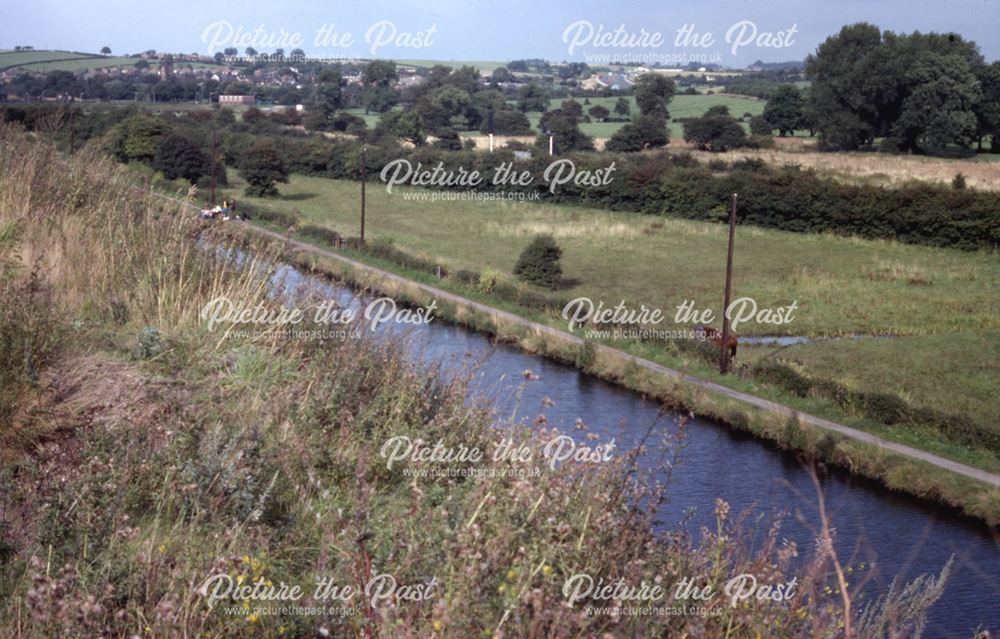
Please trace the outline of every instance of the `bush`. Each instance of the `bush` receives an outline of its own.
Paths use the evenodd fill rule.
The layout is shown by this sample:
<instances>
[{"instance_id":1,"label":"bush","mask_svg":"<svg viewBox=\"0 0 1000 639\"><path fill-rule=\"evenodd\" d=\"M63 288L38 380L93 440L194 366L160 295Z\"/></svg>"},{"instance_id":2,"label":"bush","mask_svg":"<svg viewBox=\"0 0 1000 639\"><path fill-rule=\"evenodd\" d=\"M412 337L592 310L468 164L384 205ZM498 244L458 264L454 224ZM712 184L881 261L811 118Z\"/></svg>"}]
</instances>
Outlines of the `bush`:
<instances>
[{"instance_id":1,"label":"bush","mask_svg":"<svg viewBox=\"0 0 1000 639\"><path fill-rule=\"evenodd\" d=\"M312 225L304 225L298 229L299 234L305 238L316 241L331 247L336 247L338 242L342 237L339 233L329 228Z\"/></svg>"},{"instance_id":2,"label":"bush","mask_svg":"<svg viewBox=\"0 0 1000 639\"><path fill-rule=\"evenodd\" d=\"M296 225L298 220L295 216L286 213L256 208L241 202L239 205L240 212L245 214L249 212L252 216L261 221L285 227L290 227Z\"/></svg>"},{"instance_id":3,"label":"bush","mask_svg":"<svg viewBox=\"0 0 1000 639\"><path fill-rule=\"evenodd\" d=\"M782 387L800 397L806 397L809 393L812 384L809 379L787 364L771 360L764 360L755 364L751 370L751 374L756 378L767 383Z\"/></svg>"},{"instance_id":4,"label":"bush","mask_svg":"<svg viewBox=\"0 0 1000 639\"><path fill-rule=\"evenodd\" d=\"M491 117L484 118L483 122L480 128L480 133L490 133L490 123L494 129L491 131L497 135L531 135L531 126L528 117L522 112L510 109L501 109L493 113Z\"/></svg>"},{"instance_id":5,"label":"bush","mask_svg":"<svg viewBox=\"0 0 1000 639\"><path fill-rule=\"evenodd\" d=\"M664 118L653 115L640 115L634 122L627 124L614 133L607 143L605 150L619 152L631 152L664 146L669 143L669 133Z\"/></svg>"},{"instance_id":6,"label":"bush","mask_svg":"<svg viewBox=\"0 0 1000 639\"><path fill-rule=\"evenodd\" d=\"M437 137L433 144L434 148L445 150L460 150L463 148L462 141L457 133L451 129L440 133Z\"/></svg>"},{"instance_id":7,"label":"bush","mask_svg":"<svg viewBox=\"0 0 1000 639\"><path fill-rule=\"evenodd\" d=\"M537 235L521 254L512 272L521 280L547 288L554 289L558 287L562 278L562 270L559 262L562 252L550 234Z\"/></svg>"},{"instance_id":8,"label":"bush","mask_svg":"<svg viewBox=\"0 0 1000 639\"><path fill-rule=\"evenodd\" d=\"M473 271L463 270L458 270L452 275L452 279L463 284L470 286L476 286L480 281L481 275Z\"/></svg>"},{"instance_id":9,"label":"bush","mask_svg":"<svg viewBox=\"0 0 1000 639\"><path fill-rule=\"evenodd\" d=\"M748 141L745 131L738 121L727 113L714 112L710 109L706 114L698 118L692 118L684 123L684 139L700 149L715 152L723 152L731 149L745 147Z\"/></svg>"},{"instance_id":10,"label":"bush","mask_svg":"<svg viewBox=\"0 0 1000 639\"><path fill-rule=\"evenodd\" d=\"M768 121L762 116L758 115L756 116L752 116L749 121L749 126L751 134L758 136L771 136L772 132L772 128Z\"/></svg>"},{"instance_id":11,"label":"bush","mask_svg":"<svg viewBox=\"0 0 1000 639\"><path fill-rule=\"evenodd\" d=\"M481 273L478 281L477 288L481 293L492 293L501 277L501 273L493 269L488 268Z\"/></svg>"},{"instance_id":12,"label":"bush","mask_svg":"<svg viewBox=\"0 0 1000 639\"><path fill-rule=\"evenodd\" d=\"M248 196L271 197L278 195L275 182L288 182L288 171L284 163L273 146L267 142L262 140L252 146L243 160L241 168L241 176L249 183L245 191Z\"/></svg>"}]
</instances>

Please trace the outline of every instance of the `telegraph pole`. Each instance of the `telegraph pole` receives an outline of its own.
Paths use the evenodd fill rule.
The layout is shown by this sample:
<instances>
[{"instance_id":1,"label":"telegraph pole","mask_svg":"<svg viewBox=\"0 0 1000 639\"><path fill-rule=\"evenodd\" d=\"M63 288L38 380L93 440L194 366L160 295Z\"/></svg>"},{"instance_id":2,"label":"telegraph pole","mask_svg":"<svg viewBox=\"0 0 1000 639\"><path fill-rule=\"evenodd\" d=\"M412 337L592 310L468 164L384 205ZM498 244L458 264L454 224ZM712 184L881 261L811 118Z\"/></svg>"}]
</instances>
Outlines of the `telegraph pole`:
<instances>
[{"instance_id":1,"label":"telegraph pole","mask_svg":"<svg viewBox=\"0 0 1000 639\"><path fill-rule=\"evenodd\" d=\"M729 319L727 313L730 303L735 230L737 199L737 194L733 192L729 221L729 235L724 298L720 361L720 374L726 374L728 366Z\"/></svg>"},{"instance_id":2,"label":"telegraph pole","mask_svg":"<svg viewBox=\"0 0 1000 639\"><path fill-rule=\"evenodd\" d=\"M361 155L361 191L360 224L360 240L363 245L365 241L365 217L366 195L366 176L367 172L366 159L366 155L367 147L363 145Z\"/></svg>"},{"instance_id":3,"label":"telegraph pole","mask_svg":"<svg viewBox=\"0 0 1000 639\"><path fill-rule=\"evenodd\" d=\"M216 148L217 141L216 140L216 130L213 125L212 134L211 172L211 206L214 206L216 202Z\"/></svg>"}]
</instances>

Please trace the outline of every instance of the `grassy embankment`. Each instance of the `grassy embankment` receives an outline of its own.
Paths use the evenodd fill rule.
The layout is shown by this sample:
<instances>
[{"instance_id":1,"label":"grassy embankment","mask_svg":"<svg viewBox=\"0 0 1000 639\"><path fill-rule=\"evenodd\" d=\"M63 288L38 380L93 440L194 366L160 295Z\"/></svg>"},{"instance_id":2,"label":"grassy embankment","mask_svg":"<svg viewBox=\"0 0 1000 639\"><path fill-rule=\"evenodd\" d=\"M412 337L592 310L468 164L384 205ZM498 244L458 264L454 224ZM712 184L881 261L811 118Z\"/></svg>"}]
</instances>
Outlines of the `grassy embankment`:
<instances>
[{"instance_id":1,"label":"grassy embankment","mask_svg":"<svg viewBox=\"0 0 1000 639\"><path fill-rule=\"evenodd\" d=\"M485 403L467 404L463 381L448 382L405 361L394 342L299 340L209 331L198 313L205 303L222 295L245 307L269 303L267 283L276 255L263 246L248 246L250 261L199 248L194 240L226 242L182 207L136 195L126 171L89 150L67 161L45 143L0 124L0 428L0 634L13 637L340 636L394 637L585 636L613 633L625 636L839 636L844 618L852 618L858 636L874 636L883 621L904 634L940 591L936 580L910 594L899 595L863 625L858 604L846 614L828 553L806 560L793 597L786 604L730 607L717 598L718 614L703 616L592 616L563 602L562 583L571 574L671 585L688 575L718 591L729 576L748 571L770 584L789 579L792 548L779 544L777 531L749 545L725 504L717 504L718 528L692 540L675 534L658 540L649 532L652 514L630 506L649 491L628 476L628 454L601 465L566 464L527 480L498 476L497 471L532 471L541 460L536 454L524 467L487 457L479 464L450 463L447 468L485 471L477 477L407 477L403 468L441 469L430 462L387 468L377 452L388 438L399 435L490 450L502 422ZM268 614L226 596L210 611L198 586L215 573L258 588L300 584L306 593L294 606L350 608L349 614ZM312 597L315 578L358 588L381 572L408 586L437 582L424 602L387 599L374 606L358 593L344 603ZM543 430L514 430L511 435L531 447L545 440ZM226 615L226 605L246 610Z\"/></svg>"},{"instance_id":2,"label":"grassy embankment","mask_svg":"<svg viewBox=\"0 0 1000 639\"><path fill-rule=\"evenodd\" d=\"M990 251L972 253L824 235L803 235L747 227L738 230L734 294L754 298L761 307L777 307L798 301L794 322L784 326L745 324L739 333L840 337L792 346L741 346L739 363L749 367L759 361L781 361L811 377L836 382L849 389L890 391L911 406L970 416L984 428L997 428L990 418L1000 409L993 389L997 378L998 291L1000 265ZM370 240L389 240L406 252L440 263L453 273L461 269L494 271L505 281L520 251L534 233L553 232L564 250L563 269L571 285L551 296L554 302L583 295L612 306L623 299L630 305L663 308L669 319L656 327L670 330L675 306L686 299L719 312L725 238L723 226L577 208L528 204L466 203L414 201L370 187L367 232ZM807 392L804 397L753 379L719 376L712 365L689 353L652 344L603 340L628 352L743 390L992 472L1000 471L1000 460L994 452L955 441L929 425L904 422L887 425L864 413ZM1000 516L1000 495L980 484L914 469L889 468L879 454L858 451L841 457L841 462L899 489L957 505L974 515L994 520ZM301 215L304 221L354 236L357 232L357 184L294 175L278 201L242 200ZM566 322L554 315L521 307L450 279L442 281L366 255L360 259L565 330ZM686 403L701 403L701 411L741 425L745 420L734 407L713 407L711 400L687 397ZM783 423L756 430L776 430L770 438L781 442ZM855 334L892 334L892 338L846 339ZM621 372L608 371L607 377L622 379Z\"/></svg>"}]
</instances>

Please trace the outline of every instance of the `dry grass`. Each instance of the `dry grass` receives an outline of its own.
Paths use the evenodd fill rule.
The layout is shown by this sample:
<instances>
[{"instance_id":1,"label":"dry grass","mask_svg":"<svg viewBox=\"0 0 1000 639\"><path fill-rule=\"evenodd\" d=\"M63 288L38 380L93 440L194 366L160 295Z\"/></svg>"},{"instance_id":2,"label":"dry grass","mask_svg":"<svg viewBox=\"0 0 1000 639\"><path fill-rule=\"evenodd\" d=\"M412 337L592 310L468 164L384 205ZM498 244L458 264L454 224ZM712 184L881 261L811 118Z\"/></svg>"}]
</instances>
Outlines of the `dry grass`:
<instances>
[{"instance_id":1,"label":"dry grass","mask_svg":"<svg viewBox=\"0 0 1000 639\"><path fill-rule=\"evenodd\" d=\"M674 140L669 149L687 152L705 164L713 160L733 161L748 158L760 159L772 165L797 165L815 170L841 181L855 184L898 185L912 180L950 185L957 173L965 175L967 187L983 190L1000 190L1000 162L863 152L818 152L806 141L800 138L775 139L779 143L776 149L736 150L721 154L695 150L681 140Z\"/></svg>"}]
</instances>

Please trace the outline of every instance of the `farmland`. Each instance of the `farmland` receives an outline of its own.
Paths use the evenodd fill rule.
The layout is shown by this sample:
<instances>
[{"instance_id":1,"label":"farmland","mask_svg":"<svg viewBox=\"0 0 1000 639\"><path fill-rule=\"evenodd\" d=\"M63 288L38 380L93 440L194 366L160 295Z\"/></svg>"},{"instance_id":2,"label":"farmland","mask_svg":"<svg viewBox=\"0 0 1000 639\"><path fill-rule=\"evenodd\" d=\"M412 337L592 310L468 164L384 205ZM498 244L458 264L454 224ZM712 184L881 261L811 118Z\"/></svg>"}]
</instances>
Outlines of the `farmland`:
<instances>
[{"instance_id":1,"label":"farmland","mask_svg":"<svg viewBox=\"0 0 1000 639\"><path fill-rule=\"evenodd\" d=\"M110 56L63 51L6 51L0 52L0 71L13 69L42 73L60 70L73 72L81 70L134 65L138 58Z\"/></svg>"},{"instance_id":2,"label":"farmland","mask_svg":"<svg viewBox=\"0 0 1000 639\"><path fill-rule=\"evenodd\" d=\"M793 323L780 327L745 323L740 334L779 334L832 338L799 345L741 347L741 361L749 363L761 358L789 360L808 374L830 378L850 388L881 388L923 406L975 415L984 420L1000 411L992 380L1000 373L997 339L1000 335L1000 264L992 252L965 252L825 235L804 235L742 226L737 233L735 295L752 297L762 307L778 307L796 300L799 310ZM520 251L535 233L553 233L564 252L563 269L569 283L560 298L583 296L613 304L624 299L628 305L661 308L671 319L677 303L693 299L699 308L717 308L724 265L725 229L720 225L577 208L519 203L426 202L406 198L405 192L370 188L367 227L369 239L390 241L401 250L442 263L447 269L494 270L507 280ZM257 205L300 214L304 220L349 235L357 235L357 183L294 175L277 201L243 198ZM931 438L919 444L960 458L967 453ZM1000 469L1000 461L988 455L972 462ZM848 339L855 334L890 334L892 338ZM894 434L905 440L926 435L900 431ZM563 321L549 316L554 325L565 327Z\"/></svg>"}]
</instances>

